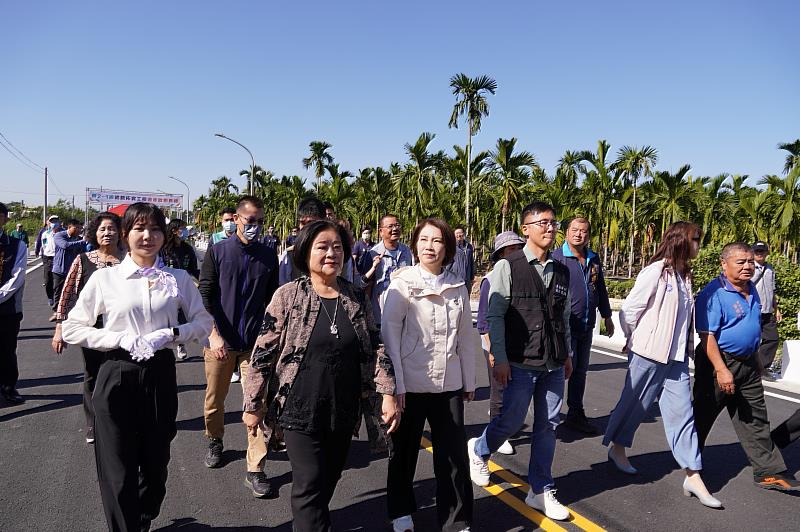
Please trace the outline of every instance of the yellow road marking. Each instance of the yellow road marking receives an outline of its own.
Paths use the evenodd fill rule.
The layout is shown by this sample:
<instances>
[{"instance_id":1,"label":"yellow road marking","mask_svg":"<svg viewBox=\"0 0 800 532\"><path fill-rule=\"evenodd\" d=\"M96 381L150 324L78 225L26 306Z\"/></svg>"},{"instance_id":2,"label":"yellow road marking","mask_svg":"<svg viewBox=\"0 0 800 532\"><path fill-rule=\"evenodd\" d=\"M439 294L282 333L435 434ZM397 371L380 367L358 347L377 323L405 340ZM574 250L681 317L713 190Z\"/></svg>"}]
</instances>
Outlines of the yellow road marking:
<instances>
[{"instance_id":1,"label":"yellow road marking","mask_svg":"<svg viewBox=\"0 0 800 532\"><path fill-rule=\"evenodd\" d=\"M530 507L523 501L508 493L507 489L491 482L483 489L538 525L542 529L548 532L567 532L564 528L538 511ZM527 495L529 489L529 485L512 473L489 459L489 470L509 484ZM606 532L603 528L573 510L568 508L571 518L569 522L588 532ZM422 448L431 453L433 449L431 441L423 436L420 444Z\"/></svg>"}]
</instances>

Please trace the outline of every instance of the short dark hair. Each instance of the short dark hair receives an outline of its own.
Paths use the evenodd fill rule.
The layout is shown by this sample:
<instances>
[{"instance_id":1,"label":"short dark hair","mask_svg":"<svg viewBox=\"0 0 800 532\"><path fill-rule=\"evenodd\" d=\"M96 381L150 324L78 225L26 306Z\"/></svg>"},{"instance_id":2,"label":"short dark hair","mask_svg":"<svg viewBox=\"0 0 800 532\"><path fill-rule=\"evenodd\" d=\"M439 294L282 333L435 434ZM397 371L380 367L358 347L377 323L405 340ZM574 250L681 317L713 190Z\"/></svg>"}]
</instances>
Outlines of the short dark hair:
<instances>
[{"instance_id":1,"label":"short dark hair","mask_svg":"<svg viewBox=\"0 0 800 532\"><path fill-rule=\"evenodd\" d=\"M325 206L316 196L312 196L303 199L298 204L296 214L296 221L299 225L304 219L311 219L318 220L326 218Z\"/></svg>"},{"instance_id":2,"label":"short dark hair","mask_svg":"<svg viewBox=\"0 0 800 532\"><path fill-rule=\"evenodd\" d=\"M537 200L530 203L523 208L521 214L521 222L525 222L524 221L528 214L534 215L546 212L552 212L555 214L555 209L549 203L542 201Z\"/></svg>"},{"instance_id":3,"label":"short dark hair","mask_svg":"<svg viewBox=\"0 0 800 532\"><path fill-rule=\"evenodd\" d=\"M236 209L235 209L231 207L226 207L222 209L221 209L219 213L220 217L226 214L230 214L232 215L236 213Z\"/></svg>"},{"instance_id":4,"label":"short dark hair","mask_svg":"<svg viewBox=\"0 0 800 532\"><path fill-rule=\"evenodd\" d=\"M445 221L439 218L426 218L418 223L412 234L412 238L410 247L416 262L419 262L417 243L419 236L424 227L429 225L438 228L441 232L443 236L445 247L445 255L443 265L448 265L453 262L455 255L457 246L454 231Z\"/></svg>"},{"instance_id":5,"label":"short dark hair","mask_svg":"<svg viewBox=\"0 0 800 532\"><path fill-rule=\"evenodd\" d=\"M328 209L335 210L334 205L329 201L325 201L324 200L323 205L326 210Z\"/></svg>"},{"instance_id":6,"label":"short dark hair","mask_svg":"<svg viewBox=\"0 0 800 532\"><path fill-rule=\"evenodd\" d=\"M121 220L119 216L110 212L101 212L90 221L86 230L88 240L94 249L99 247L99 243L97 239L96 233L103 221L108 220L113 222L117 230L118 239L121 235Z\"/></svg>"},{"instance_id":7,"label":"short dark hair","mask_svg":"<svg viewBox=\"0 0 800 532\"><path fill-rule=\"evenodd\" d=\"M379 230L382 226L383 228L383 223L386 218L392 217L399 221L399 219L396 215L389 213L382 215L379 220Z\"/></svg>"},{"instance_id":8,"label":"short dark hair","mask_svg":"<svg viewBox=\"0 0 800 532\"><path fill-rule=\"evenodd\" d=\"M7 206L3 203L0 202L0 214L4 215L8 215L8 211L9 213Z\"/></svg>"},{"instance_id":9,"label":"short dark hair","mask_svg":"<svg viewBox=\"0 0 800 532\"><path fill-rule=\"evenodd\" d=\"M82 226L83 222L75 218L71 218L66 221L65 226L65 227L76 226Z\"/></svg>"},{"instance_id":10,"label":"short dark hair","mask_svg":"<svg viewBox=\"0 0 800 532\"><path fill-rule=\"evenodd\" d=\"M121 233L123 241L126 241L129 234L135 224L140 221L151 222L155 223L161 231L166 240L167 233L166 228L166 219L162 210L157 206L151 203L138 202L129 205L122 219L122 229Z\"/></svg>"},{"instance_id":11,"label":"short dark hair","mask_svg":"<svg viewBox=\"0 0 800 532\"><path fill-rule=\"evenodd\" d=\"M565 227L565 229L569 229L571 225L573 222L584 223L588 225L589 227L589 232L591 232L591 225L590 221L586 218L582 216L576 216L569 219Z\"/></svg>"},{"instance_id":12,"label":"short dark hair","mask_svg":"<svg viewBox=\"0 0 800 532\"><path fill-rule=\"evenodd\" d=\"M467 232L466 231L464 226L459 224L454 227L453 226L453 231L460 230L462 230L463 232Z\"/></svg>"},{"instance_id":13,"label":"short dark hair","mask_svg":"<svg viewBox=\"0 0 800 532\"><path fill-rule=\"evenodd\" d=\"M350 238L347 229L333 221L325 219L318 219L307 224L300 230L295 241L292 255L292 259L295 267L305 275L309 275L308 259L312 245L317 235L323 231L328 230L333 230L337 232L342 243L343 253L343 269L345 262L351 258L351 249Z\"/></svg>"},{"instance_id":14,"label":"short dark hair","mask_svg":"<svg viewBox=\"0 0 800 532\"><path fill-rule=\"evenodd\" d=\"M240 197L240 198L236 208L236 212L241 209L248 204L252 206L257 209L264 209L264 204L261 199L251 195L244 195Z\"/></svg>"},{"instance_id":15,"label":"short dark hair","mask_svg":"<svg viewBox=\"0 0 800 532\"><path fill-rule=\"evenodd\" d=\"M372 231L372 227L368 224L361 226L361 232L368 231Z\"/></svg>"}]
</instances>

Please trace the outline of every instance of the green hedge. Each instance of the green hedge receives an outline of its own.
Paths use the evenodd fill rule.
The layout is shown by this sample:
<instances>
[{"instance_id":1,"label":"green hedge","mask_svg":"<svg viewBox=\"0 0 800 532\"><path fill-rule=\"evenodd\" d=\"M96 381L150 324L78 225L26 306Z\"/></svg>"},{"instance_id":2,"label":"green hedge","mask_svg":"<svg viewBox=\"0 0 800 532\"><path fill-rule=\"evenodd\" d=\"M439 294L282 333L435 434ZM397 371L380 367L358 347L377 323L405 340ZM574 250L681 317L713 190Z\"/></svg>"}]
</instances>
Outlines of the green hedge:
<instances>
[{"instance_id":1,"label":"green hedge","mask_svg":"<svg viewBox=\"0 0 800 532\"><path fill-rule=\"evenodd\" d=\"M783 320L778 325L778 330L781 340L794 339L800 339L800 332L797 328L797 314L800 309L800 266L779 255L771 255L768 261L775 267L779 305ZM693 262L694 288L697 293L709 282L720 274L719 258L723 245L712 245L702 249L697 257ZM624 299L633 287L633 280L615 280L607 279L606 283L610 297Z\"/></svg>"}]
</instances>

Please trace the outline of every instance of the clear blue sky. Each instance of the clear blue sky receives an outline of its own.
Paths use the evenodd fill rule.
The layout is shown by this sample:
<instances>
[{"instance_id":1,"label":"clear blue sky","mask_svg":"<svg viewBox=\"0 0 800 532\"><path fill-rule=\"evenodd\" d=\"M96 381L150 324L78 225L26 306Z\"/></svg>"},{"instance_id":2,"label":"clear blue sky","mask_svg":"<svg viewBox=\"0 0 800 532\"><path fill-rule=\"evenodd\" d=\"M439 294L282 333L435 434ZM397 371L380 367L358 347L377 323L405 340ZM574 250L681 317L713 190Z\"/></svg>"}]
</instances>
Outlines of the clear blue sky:
<instances>
[{"instance_id":1,"label":"clear blue sky","mask_svg":"<svg viewBox=\"0 0 800 532\"><path fill-rule=\"evenodd\" d=\"M348 170L406 160L402 147L424 131L436 132L435 150L465 143L466 131L446 128L454 100L447 82L457 72L495 77L500 88L490 100L491 113L474 142L477 149L490 149L498 137L514 137L550 172L565 150L592 149L605 137L613 146L650 144L660 151L659 169L674 170L688 162L697 176L728 172L758 176L782 171L784 155L775 145L800 138L800 66L796 29L800 6L796 0L646 2L642 1L394 2L139 1L130 2L6 0L0 16L0 132L38 164L47 165L58 188L80 204L87 185L150 191L184 192L167 174L188 181L194 198L218 175L235 176L250 163L244 150L212 135L220 131L246 144L256 155L256 162L277 174L311 175L300 166L311 140L327 140L338 163ZM0 199L41 203L41 178L0 148Z\"/></svg>"}]
</instances>

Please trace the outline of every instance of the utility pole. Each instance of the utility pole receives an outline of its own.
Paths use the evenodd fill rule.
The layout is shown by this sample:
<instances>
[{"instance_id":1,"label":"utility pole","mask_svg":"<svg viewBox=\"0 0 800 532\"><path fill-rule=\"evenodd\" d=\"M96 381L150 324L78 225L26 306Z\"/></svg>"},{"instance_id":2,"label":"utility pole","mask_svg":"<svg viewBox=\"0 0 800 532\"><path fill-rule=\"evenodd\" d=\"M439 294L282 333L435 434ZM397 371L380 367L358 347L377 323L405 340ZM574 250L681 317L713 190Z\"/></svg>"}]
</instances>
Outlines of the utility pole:
<instances>
[{"instance_id":1,"label":"utility pole","mask_svg":"<svg viewBox=\"0 0 800 532\"><path fill-rule=\"evenodd\" d=\"M46 166L44 169L44 195L43 218L43 224L46 225L47 223L47 219L48 185L48 169Z\"/></svg>"}]
</instances>

